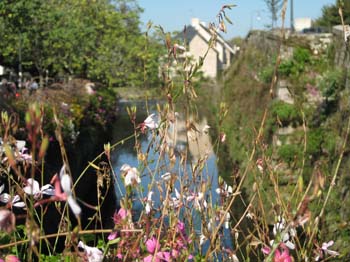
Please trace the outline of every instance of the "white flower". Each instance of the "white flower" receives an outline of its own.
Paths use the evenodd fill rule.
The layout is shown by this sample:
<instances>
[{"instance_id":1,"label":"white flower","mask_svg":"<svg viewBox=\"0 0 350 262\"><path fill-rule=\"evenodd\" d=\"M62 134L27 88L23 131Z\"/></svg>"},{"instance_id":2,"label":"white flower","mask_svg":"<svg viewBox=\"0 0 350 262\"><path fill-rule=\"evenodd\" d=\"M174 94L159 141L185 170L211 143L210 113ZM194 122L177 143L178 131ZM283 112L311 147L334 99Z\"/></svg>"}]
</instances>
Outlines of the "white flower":
<instances>
[{"instance_id":1,"label":"white flower","mask_svg":"<svg viewBox=\"0 0 350 262\"><path fill-rule=\"evenodd\" d=\"M81 213L81 208L73 197L72 192L72 183L71 178L66 172L65 165L62 166L60 173L60 183L63 190L67 198L67 202L75 216L79 216Z\"/></svg>"},{"instance_id":2,"label":"white flower","mask_svg":"<svg viewBox=\"0 0 350 262\"><path fill-rule=\"evenodd\" d=\"M203 133L207 134L208 133L210 128L212 128L208 125L205 125L202 130Z\"/></svg>"},{"instance_id":3,"label":"white flower","mask_svg":"<svg viewBox=\"0 0 350 262\"><path fill-rule=\"evenodd\" d=\"M29 178L27 181L27 185L23 188L24 192L29 195L34 195L34 198L37 199L41 197L42 195L43 194L52 196L56 194L55 193L53 186L51 184L47 184L43 186L40 188L39 184L36 180Z\"/></svg>"},{"instance_id":4,"label":"white flower","mask_svg":"<svg viewBox=\"0 0 350 262\"><path fill-rule=\"evenodd\" d=\"M120 170L124 173L124 182L125 186L133 185L135 184L139 184L141 183L141 179L140 179L138 170L134 167L130 167L128 164L124 164L121 168Z\"/></svg>"},{"instance_id":5,"label":"white flower","mask_svg":"<svg viewBox=\"0 0 350 262\"><path fill-rule=\"evenodd\" d=\"M161 178L162 180L168 182L166 181L170 181L171 177L171 173L169 172L164 173L162 176L161 174Z\"/></svg>"},{"instance_id":6,"label":"white flower","mask_svg":"<svg viewBox=\"0 0 350 262\"><path fill-rule=\"evenodd\" d=\"M0 186L0 202L1 202L6 204L10 202L12 207L13 206L19 208L24 208L26 206L24 202L22 201L20 201L20 197L17 195L16 195L13 197L7 193L2 193L4 190L4 184Z\"/></svg>"},{"instance_id":7,"label":"white flower","mask_svg":"<svg viewBox=\"0 0 350 262\"><path fill-rule=\"evenodd\" d=\"M207 237L205 235L201 234L200 237L200 245L203 245L207 239Z\"/></svg>"},{"instance_id":8,"label":"white flower","mask_svg":"<svg viewBox=\"0 0 350 262\"><path fill-rule=\"evenodd\" d=\"M152 130L158 128L158 125L155 119L155 115L154 113L150 115L144 120L144 125L150 129Z\"/></svg>"},{"instance_id":9,"label":"white flower","mask_svg":"<svg viewBox=\"0 0 350 262\"><path fill-rule=\"evenodd\" d=\"M102 262L103 260L103 252L99 249L95 247L91 247L86 245L81 241L79 241L78 246L78 247L83 249L87 259L88 259L88 262Z\"/></svg>"},{"instance_id":10,"label":"white flower","mask_svg":"<svg viewBox=\"0 0 350 262\"><path fill-rule=\"evenodd\" d=\"M153 205L152 197L153 193L153 191L150 191L147 196L147 201L145 206L145 210L146 214L149 214L152 209Z\"/></svg>"},{"instance_id":11,"label":"white flower","mask_svg":"<svg viewBox=\"0 0 350 262\"><path fill-rule=\"evenodd\" d=\"M226 181L225 183L224 181L223 187L220 187L215 190L217 194L226 196L226 197L232 194L233 193L233 189L232 186L227 185Z\"/></svg>"},{"instance_id":12,"label":"white flower","mask_svg":"<svg viewBox=\"0 0 350 262\"><path fill-rule=\"evenodd\" d=\"M180 202L181 196L177 189L175 187L175 197L171 197L170 199L170 203L169 203L171 207L176 208L180 207L181 205L181 200Z\"/></svg>"},{"instance_id":13,"label":"white flower","mask_svg":"<svg viewBox=\"0 0 350 262\"><path fill-rule=\"evenodd\" d=\"M279 234L282 241L289 249L295 249L295 244L290 241L296 234L296 232L294 228L290 228L286 233L285 227L286 229L286 222L283 217L278 216L277 220L279 221L275 224L274 225L273 229L273 233L275 236ZM274 242L272 239L272 243Z\"/></svg>"},{"instance_id":14,"label":"white flower","mask_svg":"<svg viewBox=\"0 0 350 262\"><path fill-rule=\"evenodd\" d=\"M226 214L225 221L224 225L225 229L229 229L230 218L230 214L228 211Z\"/></svg>"}]
</instances>

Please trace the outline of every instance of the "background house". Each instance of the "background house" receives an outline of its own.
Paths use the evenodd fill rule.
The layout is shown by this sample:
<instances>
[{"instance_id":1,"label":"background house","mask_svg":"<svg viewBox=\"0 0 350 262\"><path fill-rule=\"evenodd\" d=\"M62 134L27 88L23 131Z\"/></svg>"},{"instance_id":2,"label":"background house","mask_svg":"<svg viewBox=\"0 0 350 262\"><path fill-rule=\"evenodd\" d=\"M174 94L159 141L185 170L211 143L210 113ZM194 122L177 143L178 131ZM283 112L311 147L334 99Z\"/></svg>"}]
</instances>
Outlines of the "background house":
<instances>
[{"instance_id":1,"label":"background house","mask_svg":"<svg viewBox=\"0 0 350 262\"><path fill-rule=\"evenodd\" d=\"M210 77L215 78L218 74L219 71L224 70L230 66L233 56L239 49L238 47L232 48L218 33L217 40L213 48L210 49L207 56L201 69L206 77ZM192 18L192 24L186 28L186 39L189 47L189 51L192 57L197 61L199 60L199 57L203 57L208 47L209 42L211 37L211 33L204 23L197 18Z\"/></svg>"},{"instance_id":2,"label":"background house","mask_svg":"<svg viewBox=\"0 0 350 262\"><path fill-rule=\"evenodd\" d=\"M306 29L310 29L312 25L312 19L310 18L296 18L294 23L294 27L296 32L301 32Z\"/></svg>"}]
</instances>

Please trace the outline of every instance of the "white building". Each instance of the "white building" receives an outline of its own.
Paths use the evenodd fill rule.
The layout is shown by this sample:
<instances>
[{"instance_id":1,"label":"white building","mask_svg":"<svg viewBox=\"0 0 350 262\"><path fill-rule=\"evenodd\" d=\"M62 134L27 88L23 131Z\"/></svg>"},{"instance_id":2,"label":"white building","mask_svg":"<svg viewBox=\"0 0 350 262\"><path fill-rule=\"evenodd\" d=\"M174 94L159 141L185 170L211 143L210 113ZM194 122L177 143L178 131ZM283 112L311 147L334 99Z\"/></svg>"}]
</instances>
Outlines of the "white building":
<instances>
[{"instance_id":1,"label":"white building","mask_svg":"<svg viewBox=\"0 0 350 262\"><path fill-rule=\"evenodd\" d=\"M310 18L296 18L294 21L294 27L296 32L301 32L305 29L310 29L312 26L312 19Z\"/></svg>"},{"instance_id":2,"label":"white building","mask_svg":"<svg viewBox=\"0 0 350 262\"><path fill-rule=\"evenodd\" d=\"M210 49L204 61L203 65L201 69L205 76L215 78L220 70L224 70L230 66L233 55L240 49L238 47L232 48L218 33L216 42L213 48ZM197 18L193 18L192 21L191 26L188 26L185 34L190 53L197 62L199 61L199 57L203 57L208 48L208 45L212 35L206 25Z\"/></svg>"}]
</instances>

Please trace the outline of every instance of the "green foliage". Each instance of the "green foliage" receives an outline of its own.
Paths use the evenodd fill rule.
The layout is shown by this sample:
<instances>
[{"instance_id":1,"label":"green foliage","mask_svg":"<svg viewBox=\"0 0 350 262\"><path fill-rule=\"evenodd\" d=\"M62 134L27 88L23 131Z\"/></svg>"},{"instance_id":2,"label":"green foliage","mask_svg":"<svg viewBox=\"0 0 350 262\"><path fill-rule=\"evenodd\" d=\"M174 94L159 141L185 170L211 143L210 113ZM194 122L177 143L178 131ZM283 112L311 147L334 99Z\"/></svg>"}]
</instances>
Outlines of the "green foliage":
<instances>
[{"instance_id":1,"label":"green foliage","mask_svg":"<svg viewBox=\"0 0 350 262\"><path fill-rule=\"evenodd\" d=\"M341 5L345 24L349 24L350 22L350 2L348 1L337 0L336 3L337 4L327 5L322 8L322 16L315 21L315 25L318 26L322 26L326 27L330 29L332 26L341 24L341 19L338 10Z\"/></svg>"},{"instance_id":2,"label":"green foliage","mask_svg":"<svg viewBox=\"0 0 350 262\"><path fill-rule=\"evenodd\" d=\"M295 162L300 161L302 154L302 148L299 146L295 144L287 144L280 146L278 149L278 156L285 162L289 164L291 164Z\"/></svg>"},{"instance_id":3,"label":"green foliage","mask_svg":"<svg viewBox=\"0 0 350 262\"><path fill-rule=\"evenodd\" d=\"M270 84L271 83L274 72L274 69L275 67L271 65L269 66L265 66L267 67L263 68L259 75L261 80L266 84Z\"/></svg>"},{"instance_id":4,"label":"green foliage","mask_svg":"<svg viewBox=\"0 0 350 262\"><path fill-rule=\"evenodd\" d=\"M335 70L326 71L322 76L320 80L319 81L319 85L323 95L324 96L328 99L332 99L334 100L338 98L339 92L343 89L345 85L342 71L340 70L335 69Z\"/></svg>"},{"instance_id":5,"label":"green foliage","mask_svg":"<svg viewBox=\"0 0 350 262\"><path fill-rule=\"evenodd\" d=\"M87 77L112 85L119 86L131 85L140 86L146 78L148 87L158 83L157 74L158 67L157 63L159 55L159 44L146 39L139 29L139 15L141 10L133 0L123 1L78 1L58 0L48 1L36 0L32 1L21 0L17 1L0 1L0 26L2 33L2 40L0 44L0 51L6 64L18 69L18 62L19 50L21 49L22 63L24 69L42 77L47 69L52 77L58 74L66 74Z\"/></svg>"},{"instance_id":6,"label":"green foliage","mask_svg":"<svg viewBox=\"0 0 350 262\"><path fill-rule=\"evenodd\" d=\"M271 112L273 119L278 118L278 121L282 123L283 126L287 126L291 124L296 125L301 123L302 121L301 115L295 106L281 101L275 101L271 106Z\"/></svg>"},{"instance_id":7,"label":"green foliage","mask_svg":"<svg viewBox=\"0 0 350 262\"><path fill-rule=\"evenodd\" d=\"M309 50L307 49L298 47L298 48L295 49L293 53L293 59L296 63L303 64L309 63L311 60L311 55Z\"/></svg>"},{"instance_id":8,"label":"green foliage","mask_svg":"<svg viewBox=\"0 0 350 262\"><path fill-rule=\"evenodd\" d=\"M304 72L306 65L311 63L311 54L309 50L307 49L298 47L294 50L292 59L284 61L280 64L279 69L278 71L280 75L288 77L289 76L296 76L303 72Z\"/></svg>"},{"instance_id":9,"label":"green foliage","mask_svg":"<svg viewBox=\"0 0 350 262\"><path fill-rule=\"evenodd\" d=\"M322 150L322 144L324 140L324 130L323 130L320 128L316 129L314 129L310 130L307 134L307 146L306 150L307 154L312 156L316 156L320 154Z\"/></svg>"},{"instance_id":10,"label":"green foliage","mask_svg":"<svg viewBox=\"0 0 350 262\"><path fill-rule=\"evenodd\" d=\"M106 89L102 89L98 91L95 95L90 98L90 104L84 113L86 117L85 121L87 121L91 124L97 124L106 129L107 124L112 123L115 117L115 113L117 108L117 96L113 89L108 88Z\"/></svg>"}]
</instances>

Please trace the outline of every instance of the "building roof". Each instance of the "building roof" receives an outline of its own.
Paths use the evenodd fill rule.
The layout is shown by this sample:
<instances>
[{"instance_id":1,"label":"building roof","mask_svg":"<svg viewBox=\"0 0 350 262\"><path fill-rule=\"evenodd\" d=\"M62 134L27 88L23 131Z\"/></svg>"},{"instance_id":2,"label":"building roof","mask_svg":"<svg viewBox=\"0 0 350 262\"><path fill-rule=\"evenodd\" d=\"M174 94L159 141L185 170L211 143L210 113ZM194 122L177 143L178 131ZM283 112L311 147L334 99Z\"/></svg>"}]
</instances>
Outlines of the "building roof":
<instances>
[{"instance_id":1,"label":"building roof","mask_svg":"<svg viewBox=\"0 0 350 262\"><path fill-rule=\"evenodd\" d=\"M195 36L195 35L199 35L202 39L208 43L209 43L210 40L212 36L212 34L207 26L197 18L192 18L192 24L186 28L186 37L187 41L191 41ZM221 44L233 54L235 53L235 52L231 46L227 43L219 33L217 33L217 43ZM216 51L217 51L215 47L214 49Z\"/></svg>"}]
</instances>

